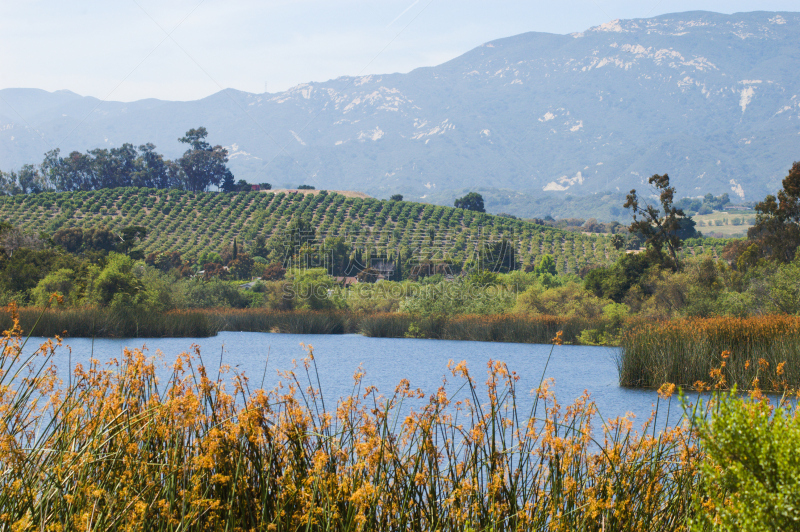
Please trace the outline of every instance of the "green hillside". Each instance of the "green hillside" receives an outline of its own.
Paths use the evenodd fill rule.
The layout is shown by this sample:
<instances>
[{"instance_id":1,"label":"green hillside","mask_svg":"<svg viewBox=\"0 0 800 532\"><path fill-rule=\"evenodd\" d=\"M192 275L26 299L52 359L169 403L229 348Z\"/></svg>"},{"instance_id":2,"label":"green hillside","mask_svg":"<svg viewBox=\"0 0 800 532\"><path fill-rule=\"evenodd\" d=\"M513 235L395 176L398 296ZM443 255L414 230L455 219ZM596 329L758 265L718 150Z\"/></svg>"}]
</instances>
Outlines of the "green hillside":
<instances>
[{"instance_id":1,"label":"green hillside","mask_svg":"<svg viewBox=\"0 0 800 532\"><path fill-rule=\"evenodd\" d=\"M113 230L132 225L140 225L148 228L148 236L141 245L145 253L178 251L186 258L195 258L203 252L220 252L236 239L247 248L261 235L269 240L284 237L284 231L293 217L302 216L310 219L319 239L329 236L342 236L354 245L393 252L402 248L412 252L423 245L440 258L450 258L461 263L472 258L482 242L496 241L505 237L517 243L518 256L522 264L536 263L543 254L553 254L559 272L576 272L586 265L611 263L619 252L614 249L608 236L567 232L528 222L459 209L411 202L356 198L323 191L315 194L253 192L227 194L132 188L115 188L89 192L46 193L1 197L0 202L0 218L26 230L53 233L60 229L106 226ZM722 243L706 241L706 245L718 248ZM689 253L694 254L703 250L690 248Z\"/></svg>"}]
</instances>

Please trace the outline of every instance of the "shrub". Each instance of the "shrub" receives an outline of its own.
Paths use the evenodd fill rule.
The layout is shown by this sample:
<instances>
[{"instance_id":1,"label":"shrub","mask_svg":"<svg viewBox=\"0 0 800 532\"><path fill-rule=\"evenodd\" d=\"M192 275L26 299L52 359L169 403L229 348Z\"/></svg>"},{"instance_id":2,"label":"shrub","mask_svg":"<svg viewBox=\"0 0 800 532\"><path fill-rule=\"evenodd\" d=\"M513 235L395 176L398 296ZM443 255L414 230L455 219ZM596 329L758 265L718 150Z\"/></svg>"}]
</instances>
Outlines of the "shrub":
<instances>
[{"instance_id":1,"label":"shrub","mask_svg":"<svg viewBox=\"0 0 800 532\"><path fill-rule=\"evenodd\" d=\"M800 453L796 450L800 436L800 412L788 402L776 408L758 394L742 400L734 391L715 396L716 403L707 416L703 408L695 418L705 456L701 464L701 482L694 496L696 516L693 523L693 530L737 530L758 531L797 530L800 522Z\"/></svg>"}]
</instances>

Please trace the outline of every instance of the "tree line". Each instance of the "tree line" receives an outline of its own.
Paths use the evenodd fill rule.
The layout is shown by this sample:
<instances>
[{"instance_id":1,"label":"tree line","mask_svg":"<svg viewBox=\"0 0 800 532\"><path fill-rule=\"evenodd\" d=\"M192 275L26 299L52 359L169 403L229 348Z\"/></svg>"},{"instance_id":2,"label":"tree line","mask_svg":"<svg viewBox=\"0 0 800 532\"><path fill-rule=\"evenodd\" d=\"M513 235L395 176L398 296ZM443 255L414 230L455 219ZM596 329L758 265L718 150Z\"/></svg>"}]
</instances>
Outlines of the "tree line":
<instances>
[{"instance_id":1,"label":"tree line","mask_svg":"<svg viewBox=\"0 0 800 532\"><path fill-rule=\"evenodd\" d=\"M236 182L228 166L228 151L220 145L212 145L206 141L208 133L205 127L188 130L178 141L189 147L178 160L169 160L157 152L155 144L147 143L137 147L128 142L117 148L96 148L85 153L74 151L64 157L58 148L48 151L40 165L26 164L16 171L0 172L0 195L10 195L37 193L48 191L89 191L107 188L128 187L138 187L162 189L182 189L192 191L203 191L214 185L227 192L249 189L250 185L243 180ZM259 187L269 189L270 185L266 183Z\"/></svg>"}]
</instances>

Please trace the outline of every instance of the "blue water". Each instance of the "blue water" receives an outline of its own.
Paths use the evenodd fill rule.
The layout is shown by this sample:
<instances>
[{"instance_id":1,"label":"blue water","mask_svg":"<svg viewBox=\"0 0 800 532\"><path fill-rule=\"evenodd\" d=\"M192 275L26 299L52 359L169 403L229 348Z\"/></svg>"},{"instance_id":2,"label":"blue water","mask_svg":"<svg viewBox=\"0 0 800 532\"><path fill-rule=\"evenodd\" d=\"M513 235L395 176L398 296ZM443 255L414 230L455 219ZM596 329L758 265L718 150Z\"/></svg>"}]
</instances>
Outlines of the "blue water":
<instances>
[{"instance_id":1,"label":"blue water","mask_svg":"<svg viewBox=\"0 0 800 532\"><path fill-rule=\"evenodd\" d=\"M408 379L413 389L419 388L428 394L435 393L446 377L448 394L454 394L464 381L452 376L447 368L448 361L465 361L481 393L485 393L486 369L488 360L502 361L520 377L517 387L519 414L527 413L533 402L531 391L537 388L542 377L555 379L553 389L560 403L565 407L588 390L601 416L606 419L633 413L639 425L649 417L658 398L655 391L620 388L615 358L619 349L588 346L561 346L410 339L369 338L358 335L309 335L237 332L225 332L211 338L103 339L69 338L63 342L72 348L71 356L65 347L58 350L54 358L60 377L66 381L71 367L78 363L87 366L91 356L103 363L120 356L124 348L147 348L150 355L163 354L161 376L164 381L170 372L165 368L182 352L190 351L192 344L198 344L210 377L214 378L220 362L249 377L252 388L271 388L283 380L277 372L292 369L294 359L299 363L307 353L300 343L313 346L323 395L328 406L353 392L353 374L361 367L365 373L361 387L374 384L382 395L391 396L401 379ZM660 408L658 425L677 423L683 411L673 398L669 422L664 408ZM467 398L463 391L455 399ZM31 339L30 345L38 345L37 339ZM305 377L301 365L297 374Z\"/></svg>"}]
</instances>

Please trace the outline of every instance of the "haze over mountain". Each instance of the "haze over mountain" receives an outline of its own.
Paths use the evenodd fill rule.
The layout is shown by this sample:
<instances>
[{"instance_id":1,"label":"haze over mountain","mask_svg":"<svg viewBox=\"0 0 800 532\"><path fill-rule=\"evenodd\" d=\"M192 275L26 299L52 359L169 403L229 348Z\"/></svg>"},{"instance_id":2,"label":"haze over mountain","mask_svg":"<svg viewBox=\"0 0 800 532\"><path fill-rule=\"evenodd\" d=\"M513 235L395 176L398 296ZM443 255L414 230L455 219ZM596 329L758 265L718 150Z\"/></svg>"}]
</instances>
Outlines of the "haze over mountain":
<instances>
[{"instance_id":1,"label":"haze over mountain","mask_svg":"<svg viewBox=\"0 0 800 532\"><path fill-rule=\"evenodd\" d=\"M381 198L400 192L408 198L447 204L467 190L481 190L489 208L532 217L563 206L565 196L595 195L598 206L644 184L651 174L668 172L681 197L728 192L734 200L754 201L776 191L792 162L800 158L800 13L746 13L729 15L691 12L634 20L618 20L572 35L530 33L490 42L438 67L420 68L409 73L342 78L305 84L279 94L252 94L229 89L191 103L144 100L131 103L104 102L65 91L51 93L34 89L0 90L0 169L9 170L42 159L43 152L59 146L63 155L71 151L152 142L168 157L178 157L185 147L176 141L190 127L207 126L211 143L227 145L235 178L281 186L307 184L329 189L360 190Z\"/></svg>"}]
</instances>

